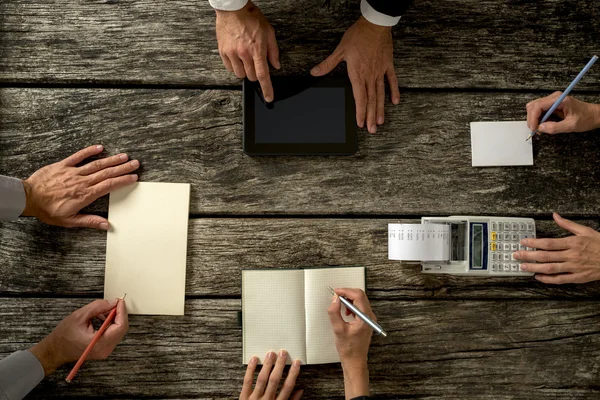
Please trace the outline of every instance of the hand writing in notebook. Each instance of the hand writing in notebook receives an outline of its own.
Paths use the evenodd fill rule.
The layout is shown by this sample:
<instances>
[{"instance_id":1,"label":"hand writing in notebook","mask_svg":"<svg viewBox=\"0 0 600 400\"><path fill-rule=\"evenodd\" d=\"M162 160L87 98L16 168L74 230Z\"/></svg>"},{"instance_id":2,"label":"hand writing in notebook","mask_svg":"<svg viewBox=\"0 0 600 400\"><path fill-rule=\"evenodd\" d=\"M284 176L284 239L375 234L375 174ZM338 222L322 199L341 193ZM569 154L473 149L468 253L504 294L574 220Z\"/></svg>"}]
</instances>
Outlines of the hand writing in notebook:
<instances>
[{"instance_id":1,"label":"hand writing in notebook","mask_svg":"<svg viewBox=\"0 0 600 400\"><path fill-rule=\"evenodd\" d=\"M330 320L335 336L335 344L340 357L344 375L345 394L347 399L369 395L369 374L367 362L367 357L373 331L365 322L358 318L350 322L346 322L341 315L341 304L338 295L343 296L352 301L353 305L376 322L376 318L371 309L370 303L364 291L357 289L342 288L344 289L335 289L336 294L333 298L328 310Z\"/></svg>"},{"instance_id":2,"label":"hand writing in notebook","mask_svg":"<svg viewBox=\"0 0 600 400\"><path fill-rule=\"evenodd\" d=\"M240 400L256 400L260 399L269 400L288 400L291 395L291 400L297 400L301 398L304 390L299 390L292 395L296 380L300 371L300 361L295 359L290 368L287 376L278 395L277 390L282 377L288 354L286 350L281 350L279 356L273 352L269 352L265 357L262 367L255 384L254 391L252 387L256 367L259 361L257 357L252 357L249 361L240 395Z\"/></svg>"}]
</instances>

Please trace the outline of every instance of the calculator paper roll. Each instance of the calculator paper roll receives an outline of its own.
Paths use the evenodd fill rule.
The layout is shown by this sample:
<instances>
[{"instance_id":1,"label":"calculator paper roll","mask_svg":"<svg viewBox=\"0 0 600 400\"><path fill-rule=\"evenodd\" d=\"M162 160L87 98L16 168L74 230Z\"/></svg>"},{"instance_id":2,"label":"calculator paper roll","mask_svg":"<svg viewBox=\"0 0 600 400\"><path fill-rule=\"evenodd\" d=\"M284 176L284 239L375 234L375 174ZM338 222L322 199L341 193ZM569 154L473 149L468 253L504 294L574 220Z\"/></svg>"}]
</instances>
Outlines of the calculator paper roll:
<instances>
[{"instance_id":1,"label":"calculator paper roll","mask_svg":"<svg viewBox=\"0 0 600 400\"><path fill-rule=\"evenodd\" d=\"M449 242L450 226L445 224L388 224L388 257L390 260L413 261L446 261L450 259L450 247Z\"/></svg>"}]
</instances>

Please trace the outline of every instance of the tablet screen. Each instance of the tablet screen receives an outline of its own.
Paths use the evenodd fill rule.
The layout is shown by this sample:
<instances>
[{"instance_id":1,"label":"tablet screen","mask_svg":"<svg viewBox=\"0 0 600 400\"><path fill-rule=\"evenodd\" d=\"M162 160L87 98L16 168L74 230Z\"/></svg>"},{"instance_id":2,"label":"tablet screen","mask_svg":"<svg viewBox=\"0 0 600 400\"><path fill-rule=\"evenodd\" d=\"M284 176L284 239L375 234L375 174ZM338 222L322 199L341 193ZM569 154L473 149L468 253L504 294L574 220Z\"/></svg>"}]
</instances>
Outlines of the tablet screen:
<instances>
[{"instance_id":1,"label":"tablet screen","mask_svg":"<svg viewBox=\"0 0 600 400\"><path fill-rule=\"evenodd\" d=\"M344 143L346 139L345 92L344 87L312 87L291 96L277 101L269 105L265 104L258 93L254 92L255 140L256 144L333 144Z\"/></svg>"}]
</instances>

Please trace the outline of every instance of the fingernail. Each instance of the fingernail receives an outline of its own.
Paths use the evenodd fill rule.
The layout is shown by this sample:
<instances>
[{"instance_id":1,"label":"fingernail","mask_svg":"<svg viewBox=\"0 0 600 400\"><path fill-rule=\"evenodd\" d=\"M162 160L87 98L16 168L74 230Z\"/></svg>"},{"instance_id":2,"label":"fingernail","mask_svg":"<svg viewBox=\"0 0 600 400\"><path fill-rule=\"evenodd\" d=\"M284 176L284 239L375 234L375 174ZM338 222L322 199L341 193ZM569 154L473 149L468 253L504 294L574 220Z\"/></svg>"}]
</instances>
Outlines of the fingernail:
<instances>
[{"instance_id":1,"label":"fingernail","mask_svg":"<svg viewBox=\"0 0 600 400\"><path fill-rule=\"evenodd\" d=\"M377 130L376 126L371 126L370 128L369 126L369 131L371 134L375 134L377 131Z\"/></svg>"},{"instance_id":2,"label":"fingernail","mask_svg":"<svg viewBox=\"0 0 600 400\"><path fill-rule=\"evenodd\" d=\"M336 294L333 296L332 303L337 303L339 300L339 296Z\"/></svg>"},{"instance_id":3,"label":"fingernail","mask_svg":"<svg viewBox=\"0 0 600 400\"><path fill-rule=\"evenodd\" d=\"M281 67L280 63L281 62L277 61L275 67L276 69L280 69Z\"/></svg>"},{"instance_id":4,"label":"fingernail","mask_svg":"<svg viewBox=\"0 0 600 400\"><path fill-rule=\"evenodd\" d=\"M513 252L512 255L515 259L518 259L520 257L520 253L518 252Z\"/></svg>"},{"instance_id":5,"label":"fingernail","mask_svg":"<svg viewBox=\"0 0 600 400\"><path fill-rule=\"evenodd\" d=\"M285 350L280 350L279 355L279 357L285 359L287 356L287 351Z\"/></svg>"},{"instance_id":6,"label":"fingernail","mask_svg":"<svg viewBox=\"0 0 600 400\"><path fill-rule=\"evenodd\" d=\"M138 160L134 160L130 162L130 165L135 168L138 168L140 164Z\"/></svg>"},{"instance_id":7,"label":"fingernail","mask_svg":"<svg viewBox=\"0 0 600 400\"><path fill-rule=\"evenodd\" d=\"M521 264L521 270L523 271L527 271L528 269L528 265L526 264Z\"/></svg>"},{"instance_id":8,"label":"fingernail","mask_svg":"<svg viewBox=\"0 0 600 400\"><path fill-rule=\"evenodd\" d=\"M110 306L115 306L118 302L119 299L117 298L109 300L108 301Z\"/></svg>"},{"instance_id":9,"label":"fingernail","mask_svg":"<svg viewBox=\"0 0 600 400\"><path fill-rule=\"evenodd\" d=\"M269 359L273 359L275 358L275 354L274 352L270 352L268 353L266 358Z\"/></svg>"},{"instance_id":10,"label":"fingernail","mask_svg":"<svg viewBox=\"0 0 600 400\"><path fill-rule=\"evenodd\" d=\"M266 96L265 99L266 102L272 102L273 100L271 96Z\"/></svg>"},{"instance_id":11,"label":"fingernail","mask_svg":"<svg viewBox=\"0 0 600 400\"><path fill-rule=\"evenodd\" d=\"M103 222L99 224L99 228L103 230L107 231L109 227L108 224L109 223Z\"/></svg>"},{"instance_id":12,"label":"fingernail","mask_svg":"<svg viewBox=\"0 0 600 400\"><path fill-rule=\"evenodd\" d=\"M363 128L364 124L364 122L360 122L359 124L358 122L358 126L361 128Z\"/></svg>"},{"instance_id":13,"label":"fingernail","mask_svg":"<svg viewBox=\"0 0 600 400\"><path fill-rule=\"evenodd\" d=\"M97 144L96 149L100 151L103 150L103 146L102 145L98 145Z\"/></svg>"},{"instance_id":14,"label":"fingernail","mask_svg":"<svg viewBox=\"0 0 600 400\"><path fill-rule=\"evenodd\" d=\"M138 180L138 175L136 174L132 174L131 177L132 182L134 182Z\"/></svg>"},{"instance_id":15,"label":"fingernail","mask_svg":"<svg viewBox=\"0 0 600 400\"><path fill-rule=\"evenodd\" d=\"M128 158L127 154L122 154L121 153L120 158L122 161L126 161Z\"/></svg>"},{"instance_id":16,"label":"fingernail","mask_svg":"<svg viewBox=\"0 0 600 400\"><path fill-rule=\"evenodd\" d=\"M398 98L394 98L393 101L393 103L397 105L398 104L399 104L400 99Z\"/></svg>"},{"instance_id":17,"label":"fingernail","mask_svg":"<svg viewBox=\"0 0 600 400\"><path fill-rule=\"evenodd\" d=\"M382 116L378 117L377 123L381 125L382 124L384 123L384 118L385 117Z\"/></svg>"},{"instance_id":18,"label":"fingernail","mask_svg":"<svg viewBox=\"0 0 600 400\"><path fill-rule=\"evenodd\" d=\"M312 74L318 74L320 72L320 68L319 66L315 66L311 71Z\"/></svg>"},{"instance_id":19,"label":"fingernail","mask_svg":"<svg viewBox=\"0 0 600 400\"><path fill-rule=\"evenodd\" d=\"M252 365L257 364L258 360L258 358L254 356L250 359L249 364Z\"/></svg>"},{"instance_id":20,"label":"fingernail","mask_svg":"<svg viewBox=\"0 0 600 400\"><path fill-rule=\"evenodd\" d=\"M295 367L300 367L301 363L301 361L299 360L294 360L293 365Z\"/></svg>"}]
</instances>

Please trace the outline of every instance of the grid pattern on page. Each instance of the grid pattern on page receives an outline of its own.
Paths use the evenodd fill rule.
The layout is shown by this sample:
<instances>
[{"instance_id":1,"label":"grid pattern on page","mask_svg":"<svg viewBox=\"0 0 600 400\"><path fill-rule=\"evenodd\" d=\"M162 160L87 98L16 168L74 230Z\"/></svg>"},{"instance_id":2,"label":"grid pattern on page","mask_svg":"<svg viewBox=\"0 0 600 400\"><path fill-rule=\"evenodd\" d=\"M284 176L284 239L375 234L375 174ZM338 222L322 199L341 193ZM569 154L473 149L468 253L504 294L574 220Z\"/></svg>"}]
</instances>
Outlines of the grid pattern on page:
<instances>
[{"instance_id":1,"label":"grid pattern on page","mask_svg":"<svg viewBox=\"0 0 600 400\"><path fill-rule=\"evenodd\" d=\"M339 362L339 357L335 345L335 339L327 311L331 302L332 296L327 286L334 288L356 288L365 290L365 267L349 267L347 268L306 269L304 278L305 284L306 342L307 364L313 364L332 363Z\"/></svg>"},{"instance_id":2,"label":"grid pattern on page","mask_svg":"<svg viewBox=\"0 0 600 400\"><path fill-rule=\"evenodd\" d=\"M108 219L111 226L107 236L104 297L108 299L120 297L127 293L127 309L130 314L177 315L184 315L185 286L190 185L178 183L139 182L114 191L110 194Z\"/></svg>"},{"instance_id":3,"label":"grid pattern on page","mask_svg":"<svg viewBox=\"0 0 600 400\"><path fill-rule=\"evenodd\" d=\"M265 356L270 350L277 353L282 349L288 350L289 356L287 360L288 364L297 358L306 364L305 339L304 279L304 274L302 270L243 270L242 275L242 309L243 331L243 361L246 365L252 356L257 356L262 364Z\"/></svg>"}]
</instances>

